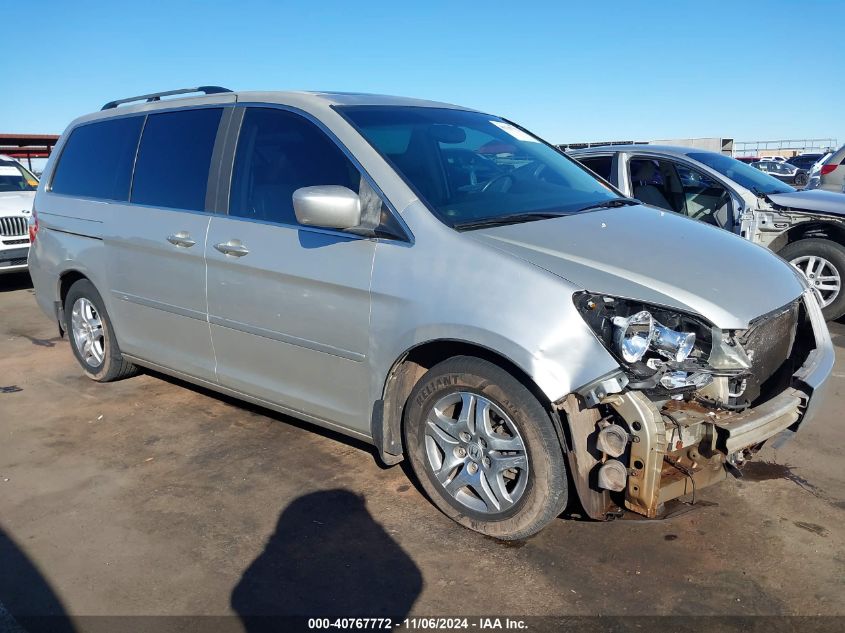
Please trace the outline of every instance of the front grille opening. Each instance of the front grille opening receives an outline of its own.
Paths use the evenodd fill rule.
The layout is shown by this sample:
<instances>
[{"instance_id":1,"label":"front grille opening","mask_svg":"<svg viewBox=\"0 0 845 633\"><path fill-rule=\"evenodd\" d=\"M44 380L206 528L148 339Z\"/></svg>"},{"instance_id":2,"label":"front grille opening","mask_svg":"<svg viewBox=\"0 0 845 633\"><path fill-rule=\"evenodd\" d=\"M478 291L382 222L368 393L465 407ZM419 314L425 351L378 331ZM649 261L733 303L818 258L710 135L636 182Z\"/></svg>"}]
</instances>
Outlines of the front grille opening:
<instances>
[{"instance_id":1,"label":"front grille opening","mask_svg":"<svg viewBox=\"0 0 845 633\"><path fill-rule=\"evenodd\" d=\"M754 376L758 385L756 397L752 401L752 406L757 406L780 394L792 384L792 375L804 364L815 345L815 338L810 319L803 301L798 301L792 311L792 323L789 327L789 348L784 358L777 362L779 351L785 347L782 341L775 344L777 353L768 354L767 359L769 364L752 362ZM776 325L768 324L769 330L763 338L772 341L772 337L785 335L783 323Z\"/></svg>"}]
</instances>

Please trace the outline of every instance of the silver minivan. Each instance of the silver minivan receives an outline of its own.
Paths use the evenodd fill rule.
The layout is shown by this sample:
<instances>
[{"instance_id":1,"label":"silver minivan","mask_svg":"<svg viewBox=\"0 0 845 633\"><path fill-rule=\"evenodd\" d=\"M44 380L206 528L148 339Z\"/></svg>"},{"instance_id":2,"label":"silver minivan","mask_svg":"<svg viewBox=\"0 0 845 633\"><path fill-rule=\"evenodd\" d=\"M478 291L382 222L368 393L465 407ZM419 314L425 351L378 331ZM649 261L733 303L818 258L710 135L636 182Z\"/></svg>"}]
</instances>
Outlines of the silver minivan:
<instances>
[{"instance_id":1,"label":"silver minivan","mask_svg":"<svg viewBox=\"0 0 845 633\"><path fill-rule=\"evenodd\" d=\"M642 205L620 193L552 146L507 119L442 103L362 94L233 92L204 86L199 97L178 97L187 89L117 101L72 122L56 147L37 192L29 264L39 304L68 337L83 371L95 381L114 381L147 367L371 442L387 465L408 459L424 491L439 509L464 526L501 539L522 539L540 530L570 503L584 516L603 521L627 510L655 518L667 511L666 503L734 474L767 439L787 429L795 431L813 414L833 364L833 348L816 296L800 274L772 253L720 229Z\"/></svg>"}]
</instances>

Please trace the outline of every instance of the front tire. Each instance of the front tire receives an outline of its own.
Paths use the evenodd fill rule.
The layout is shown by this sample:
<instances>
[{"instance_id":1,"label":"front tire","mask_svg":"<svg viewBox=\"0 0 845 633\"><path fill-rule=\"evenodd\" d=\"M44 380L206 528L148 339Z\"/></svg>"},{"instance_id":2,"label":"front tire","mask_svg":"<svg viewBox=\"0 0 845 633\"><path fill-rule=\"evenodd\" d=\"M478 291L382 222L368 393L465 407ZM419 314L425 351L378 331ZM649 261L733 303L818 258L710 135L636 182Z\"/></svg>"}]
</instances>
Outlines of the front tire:
<instances>
[{"instance_id":1,"label":"front tire","mask_svg":"<svg viewBox=\"0 0 845 633\"><path fill-rule=\"evenodd\" d=\"M815 238L809 238L790 243L780 251L779 255L804 274L815 291L820 303L824 317L828 321L837 319L845 314L845 294L842 290L842 285L845 278L845 247L830 240Z\"/></svg>"},{"instance_id":2,"label":"front tire","mask_svg":"<svg viewBox=\"0 0 845 633\"><path fill-rule=\"evenodd\" d=\"M409 460L420 483L434 504L445 514L462 525L486 535L505 540L523 539L538 532L563 511L567 502L567 479L562 447L548 412L528 388L500 367L482 359L460 356L441 362L426 373L412 391L405 409L404 438Z\"/></svg>"},{"instance_id":3,"label":"front tire","mask_svg":"<svg viewBox=\"0 0 845 633\"><path fill-rule=\"evenodd\" d=\"M64 307L65 326L74 355L88 377L98 382L108 382L121 379L138 373L136 367L124 359L118 346L110 320L101 297L92 283L86 279L81 279L73 284L66 295Z\"/></svg>"}]
</instances>

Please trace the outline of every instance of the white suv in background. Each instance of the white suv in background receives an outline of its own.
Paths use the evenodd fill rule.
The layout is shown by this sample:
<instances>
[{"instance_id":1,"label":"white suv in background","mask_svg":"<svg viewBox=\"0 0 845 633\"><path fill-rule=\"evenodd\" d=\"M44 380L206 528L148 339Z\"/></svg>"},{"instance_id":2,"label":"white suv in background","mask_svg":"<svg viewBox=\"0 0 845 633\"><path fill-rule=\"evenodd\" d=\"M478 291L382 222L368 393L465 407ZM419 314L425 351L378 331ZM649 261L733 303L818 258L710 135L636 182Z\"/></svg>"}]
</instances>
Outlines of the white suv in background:
<instances>
[{"instance_id":1,"label":"white suv in background","mask_svg":"<svg viewBox=\"0 0 845 633\"><path fill-rule=\"evenodd\" d=\"M38 185L38 179L18 162L8 156L0 155L0 274L26 269L30 243L28 232L28 225L32 210L35 193Z\"/></svg>"}]
</instances>

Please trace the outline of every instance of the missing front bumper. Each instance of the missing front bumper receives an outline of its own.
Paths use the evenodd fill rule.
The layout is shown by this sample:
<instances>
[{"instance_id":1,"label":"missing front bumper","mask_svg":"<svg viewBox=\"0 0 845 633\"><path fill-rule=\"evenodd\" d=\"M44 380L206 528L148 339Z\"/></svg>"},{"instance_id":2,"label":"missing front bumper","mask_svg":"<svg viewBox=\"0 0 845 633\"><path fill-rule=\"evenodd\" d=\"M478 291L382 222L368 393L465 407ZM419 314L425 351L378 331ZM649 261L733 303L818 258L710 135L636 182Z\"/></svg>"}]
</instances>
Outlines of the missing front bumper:
<instances>
[{"instance_id":1,"label":"missing front bumper","mask_svg":"<svg viewBox=\"0 0 845 633\"><path fill-rule=\"evenodd\" d=\"M725 479L727 474L726 465L733 454L756 447L768 439L793 425L800 419L809 396L796 389L790 389L765 404L742 413L727 413L721 416L709 412L695 411L688 419L698 420L694 431L675 428L662 411L642 393L633 391L608 397L605 401L630 428L632 436L628 461L628 480L624 495L625 508L655 518L665 502L701 489ZM685 433L696 437L695 442L683 443Z\"/></svg>"},{"instance_id":2,"label":"missing front bumper","mask_svg":"<svg viewBox=\"0 0 845 633\"><path fill-rule=\"evenodd\" d=\"M598 407L584 406L586 399L572 395L560 404L570 423L572 448L568 456L582 504L591 518L604 518L621 506L649 517L658 517L664 503L725 479L731 459L751 452L768 439L787 429L795 430L813 416L827 388L834 361L834 352L826 324L812 292L808 291L803 298L816 343L802 365L793 375L791 386L754 408L741 412L706 409L692 402L678 401L658 405L640 391L624 391L603 397ZM597 450L594 437L598 429L608 422L606 417L613 417L630 430L631 440L627 453L617 458L625 465L628 475L624 491L614 494L596 486L596 472L611 458Z\"/></svg>"}]
</instances>

